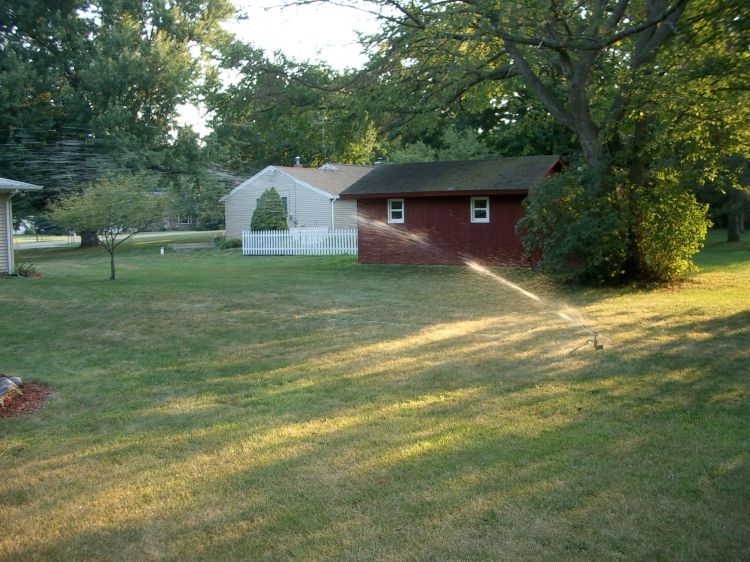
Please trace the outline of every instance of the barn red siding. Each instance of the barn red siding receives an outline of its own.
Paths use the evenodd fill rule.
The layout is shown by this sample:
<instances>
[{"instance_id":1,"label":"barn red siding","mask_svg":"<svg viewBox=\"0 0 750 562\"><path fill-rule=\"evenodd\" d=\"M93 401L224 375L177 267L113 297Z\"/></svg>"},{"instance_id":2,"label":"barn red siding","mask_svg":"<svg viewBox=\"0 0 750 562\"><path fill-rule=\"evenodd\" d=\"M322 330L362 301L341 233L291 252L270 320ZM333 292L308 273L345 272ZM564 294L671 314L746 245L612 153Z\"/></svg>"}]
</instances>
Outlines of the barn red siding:
<instances>
[{"instance_id":1,"label":"barn red siding","mask_svg":"<svg viewBox=\"0 0 750 562\"><path fill-rule=\"evenodd\" d=\"M522 206L524 195L490 195L490 223L470 223L470 196L432 197L417 197L405 198L405 224L387 224L387 199L358 199L357 203L359 238L359 258L360 263L423 264L456 264L468 257L494 264L523 263L521 242L515 233L515 225L525 212Z\"/></svg>"}]
</instances>

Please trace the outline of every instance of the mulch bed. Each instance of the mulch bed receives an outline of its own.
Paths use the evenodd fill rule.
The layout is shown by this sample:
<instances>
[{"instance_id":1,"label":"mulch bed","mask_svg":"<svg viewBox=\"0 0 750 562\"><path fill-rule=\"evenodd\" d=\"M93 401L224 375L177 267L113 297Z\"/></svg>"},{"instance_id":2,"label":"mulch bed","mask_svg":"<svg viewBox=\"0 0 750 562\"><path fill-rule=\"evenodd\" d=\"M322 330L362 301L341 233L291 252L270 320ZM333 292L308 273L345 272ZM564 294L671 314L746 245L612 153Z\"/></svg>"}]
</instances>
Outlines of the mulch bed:
<instances>
[{"instance_id":1,"label":"mulch bed","mask_svg":"<svg viewBox=\"0 0 750 562\"><path fill-rule=\"evenodd\" d=\"M22 390L23 394L16 396L12 396L6 397L3 405L0 405L0 418L5 418L30 413L42 406L50 397L52 393L51 389L43 385L31 383L25 383Z\"/></svg>"}]
</instances>

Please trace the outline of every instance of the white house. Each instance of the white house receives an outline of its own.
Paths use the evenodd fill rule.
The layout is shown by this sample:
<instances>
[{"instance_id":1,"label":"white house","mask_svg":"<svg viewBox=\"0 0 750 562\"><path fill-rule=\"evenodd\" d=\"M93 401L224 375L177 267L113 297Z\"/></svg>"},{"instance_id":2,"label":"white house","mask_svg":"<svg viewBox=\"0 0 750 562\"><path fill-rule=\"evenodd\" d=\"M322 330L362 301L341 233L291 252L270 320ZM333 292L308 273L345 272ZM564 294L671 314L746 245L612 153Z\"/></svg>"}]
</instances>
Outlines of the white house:
<instances>
[{"instance_id":1,"label":"white house","mask_svg":"<svg viewBox=\"0 0 750 562\"><path fill-rule=\"evenodd\" d=\"M340 201L339 193L370 172L373 167L335 164L326 164L318 168L269 166L236 187L228 194L220 199L225 205L226 233L227 237L239 237L243 230L249 230L252 217L258 200L265 191L273 187L280 195L287 211L287 221L290 228L305 227L356 228L356 201Z\"/></svg>"},{"instance_id":2,"label":"white house","mask_svg":"<svg viewBox=\"0 0 750 562\"><path fill-rule=\"evenodd\" d=\"M0 178L0 274L12 274L14 271L14 267L12 205L11 199L18 192L28 190L34 191L43 189L43 187L27 183L4 178Z\"/></svg>"}]
</instances>

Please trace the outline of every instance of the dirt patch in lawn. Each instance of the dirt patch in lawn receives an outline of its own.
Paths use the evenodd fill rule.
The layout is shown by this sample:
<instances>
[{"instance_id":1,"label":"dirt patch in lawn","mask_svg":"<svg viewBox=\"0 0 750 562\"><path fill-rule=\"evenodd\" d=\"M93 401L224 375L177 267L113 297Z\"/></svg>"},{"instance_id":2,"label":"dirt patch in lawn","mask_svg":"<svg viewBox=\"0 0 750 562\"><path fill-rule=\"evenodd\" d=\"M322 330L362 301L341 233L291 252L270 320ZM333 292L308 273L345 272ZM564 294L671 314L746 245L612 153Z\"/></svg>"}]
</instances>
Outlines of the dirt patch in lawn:
<instances>
[{"instance_id":1,"label":"dirt patch in lawn","mask_svg":"<svg viewBox=\"0 0 750 562\"><path fill-rule=\"evenodd\" d=\"M10 396L6 396L4 401L0 406L0 418L5 418L30 413L38 409L51 397L52 393L51 389L41 384L29 383L25 383L22 389L22 394Z\"/></svg>"}]
</instances>

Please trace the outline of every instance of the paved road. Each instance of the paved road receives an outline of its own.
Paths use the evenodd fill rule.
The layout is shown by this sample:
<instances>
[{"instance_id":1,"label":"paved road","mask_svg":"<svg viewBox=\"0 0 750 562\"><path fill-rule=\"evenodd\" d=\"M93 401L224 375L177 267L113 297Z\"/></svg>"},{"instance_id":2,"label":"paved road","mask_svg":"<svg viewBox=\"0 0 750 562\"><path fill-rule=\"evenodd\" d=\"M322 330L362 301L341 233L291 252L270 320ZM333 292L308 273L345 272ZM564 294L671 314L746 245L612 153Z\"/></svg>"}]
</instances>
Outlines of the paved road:
<instances>
[{"instance_id":1,"label":"paved road","mask_svg":"<svg viewBox=\"0 0 750 562\"><path fill-rule=\"evenodd\" d=\"M222 231L216 231L212 232L206 231L164 231L162 232L152 232L140 233L132 237L138 239L161 238L168 238L170 242L179 242L180 238L197 234L205 235L212 234L215 236L219 235ZM74 247L80 245L80 237L74 237L70 242L66 240L32 242L14 243L15 250L36 249Z\"/></svg>"},{"instance_id":2,"label":"paved road","mask_svg":"<svg viewBox=\"0 0 750 562\"><path fill-rule=\"evenodd\" d=\"M14 250L36 249L53 248L76 246L80 244L80 239L77 237L71 241L63 240L46 241L15 243L14 246Z\"/></svg>"}]
</instances>

